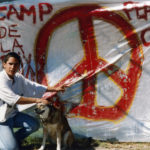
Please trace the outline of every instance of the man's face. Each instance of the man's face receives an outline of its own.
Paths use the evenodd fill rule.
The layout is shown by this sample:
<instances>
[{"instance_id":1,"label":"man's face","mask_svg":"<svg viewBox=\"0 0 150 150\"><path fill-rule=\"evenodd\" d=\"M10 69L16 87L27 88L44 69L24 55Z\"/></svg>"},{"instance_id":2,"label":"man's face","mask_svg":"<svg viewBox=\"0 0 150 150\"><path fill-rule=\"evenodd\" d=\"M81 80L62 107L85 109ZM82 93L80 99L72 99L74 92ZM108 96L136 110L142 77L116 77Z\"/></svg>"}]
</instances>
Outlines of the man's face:
<instances>
[{"instance_id":1,"label":"man's face","mask_svg":"<svg viewBox=\"0 0 150 150\"><path fill-rule=\"evenodd\" d=\"M19 63L17 59L13 57L9 57L8 61L5 63L3 63L3 67L8 75L9 77L13 79L16 72L18 71L19 67Z\"/></svg>"}]
</instances>

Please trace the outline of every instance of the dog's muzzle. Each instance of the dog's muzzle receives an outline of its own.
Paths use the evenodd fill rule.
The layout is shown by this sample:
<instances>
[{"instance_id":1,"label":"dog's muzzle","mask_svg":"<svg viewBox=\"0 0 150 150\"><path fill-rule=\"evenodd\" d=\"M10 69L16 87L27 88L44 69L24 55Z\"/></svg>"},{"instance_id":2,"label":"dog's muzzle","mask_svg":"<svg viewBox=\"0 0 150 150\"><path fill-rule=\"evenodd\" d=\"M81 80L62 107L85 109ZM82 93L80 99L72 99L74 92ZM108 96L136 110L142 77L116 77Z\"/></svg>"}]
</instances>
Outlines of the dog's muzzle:
<instances>
[{"instance_id":1,"label":"dog's muzzle","mask_svg":"<svg viewBox=\"0 0 150 150\"><path fill-rule=\"evenodd\" d=\"M41 114L45 112L45 110L40 110L42 109L35 108L34 110L37 114Z\"/></svg>"}]
</instances>

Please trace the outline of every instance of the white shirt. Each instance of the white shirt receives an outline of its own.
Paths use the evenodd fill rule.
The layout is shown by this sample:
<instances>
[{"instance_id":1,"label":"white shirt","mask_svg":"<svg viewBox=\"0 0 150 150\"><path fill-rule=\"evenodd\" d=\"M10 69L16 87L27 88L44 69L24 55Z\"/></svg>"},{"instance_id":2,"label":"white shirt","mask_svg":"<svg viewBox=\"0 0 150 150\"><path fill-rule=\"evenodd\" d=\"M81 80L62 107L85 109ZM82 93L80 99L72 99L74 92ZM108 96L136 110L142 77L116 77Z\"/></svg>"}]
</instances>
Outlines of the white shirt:
<instances>
[{"instance_id":1,"label":"white shirt","mask_svg":"<svg viewBox=\"0 0 150 150\"><path fill-rule=\"evenodd\" d=\"M16 103L20 98L21 96L28 97L34 97L41 98L42 96L45 92L47 88L46 86L39 84L35 82L33 82L27 79L22 75L20 73L16 73L14 77L14 79L11 79L4 70L0 72L0 122L2 122L15 115L17 111ZM6 105L7 103L7 107L6 109ZM6 103L5 105L3 104ZM3 112L6 111L8 112Z\"/></svg>"}]
</instances>

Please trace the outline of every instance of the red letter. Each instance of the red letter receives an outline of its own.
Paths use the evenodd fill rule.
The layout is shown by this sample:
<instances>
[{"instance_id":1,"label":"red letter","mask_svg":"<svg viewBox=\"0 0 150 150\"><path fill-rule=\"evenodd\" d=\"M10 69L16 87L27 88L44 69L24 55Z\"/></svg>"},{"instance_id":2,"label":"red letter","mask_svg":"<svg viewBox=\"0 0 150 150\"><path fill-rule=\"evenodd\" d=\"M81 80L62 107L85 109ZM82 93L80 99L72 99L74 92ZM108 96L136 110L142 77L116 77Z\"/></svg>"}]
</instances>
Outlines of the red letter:
<instances>
[{"instance_id":1,"label":"red letter","mask_svg":"<svg viewBox=\"0 0 150 150\"><path fill-rule=\"evenodd\" d=\"M3 54L4 53L10 52L10 50L4 50L1 42L0 45L0 50Z\"/></svg>"},{"instance_id":2,"label":"red letter","mask_svg":"<svg viewBox=\"0 0 150 150\"><path fill-rule=\"evenodd\" d=\"M4 38L6 35L6 31L8 30L4 27L0 27L0 39Z\"/></svg>"},{"instance_id":3,"label":"red letter","mask_svg":"<svg viewBox=\"0 0 150 150\"><path fill-rule=\"evenodd\" d=\"M33 22L35 25L36 21L36 13L35 6L31 6L28 11L27 7L26 9L24 5L22 5L20 6L21 12L21 20L24 20L24 14L27 14L29 17L32 13L33 15Z\"/></svg>"},{"instance_id":4,"label":"red letter","mask_svg":"<svg viewBox=\"0 0 150 150\"><path fill-rule=\"evenodd\" d=\"M146 41L144 35L145 37L146 32L148 32L149 31L150 33L150 28L146 28L148 29L143 30L141 34L142 44L143 42L144 46L150 46L150 42L148 42Z\"/></svg>"},{"instance_id":5,"label":"red letter","mask_svg":"<svg viewBox=\"0 0 150 150\"><path fill-rule=\"evenodd\" d=\"M41 21L43 21L43 16L44 14L48 14L51 13L52 9L52 5L48 3L39 3L39 16ZM47 10L44 10L43 8L44 4L47 8Z\"/></svg>"},{"instance_id":6,"label":"red letter","mask_svg":"<svg viewBox=\"0 0 150 150\"><path fill-rule=\"evenodd\" d=\"M13 24L15 25L11 25L8 27L9 29L8 33L9 37L20 37L20 35L13 34L13 32L16 33L18 31L14 29L11 29L11 26L13 28L17 26L17 24Z\"/></svg>"},{"instance_id":7,"label":"red letter","mask_svg":"<svg viewBox=\"0 0 150 150\"><path fill-rule=\"evenodd\" d=\"M0 8L0 12L7 9L7 7L3 6L1 7ZM3 20L7 17L4 16L0 18L0 20ZM1 14L2 14L2 13L1 12Z\"/></svg>"},{"instance_id":8,"label":"red letter","mask_svg":"<svg viewBox=\"0 0 150 150\"><path fill-rule=\"evenodd\" d=\"M136 10L137 18L139 19L143 19L147 20L148 19L147 12L147 6L143 6L145 7L137 7ZM144 13L141 13L142 12Z\"/></svg>"},{"instance_id":9,"label":"red letter","mask_svg":"<svg viewBox=\"0 0 150 150\"><path fill-rule=\"evenodd\" d=\"M11 15L16 14L16 16L19 20L20 18L20 17L17 11L12 4L11 6L10 4L9 9L7 15L8 20L9 19Z\"/></svg>"},{"instance_id":10,"label":"red letter","mask_svg":"<svg viewBox=\"0 0 150 150\"><path fill-rule=\"evenodd\" d=\"M15 47L21 48L19 49L23 52L21 53L24 53L22 48L23 46L24 45L19 45L18 41L16 40L18 39L14 39L14 41L12 50L13 52Z\"/></svg>"},{"instance_id":11,"label":"red letter","mask_svg":"<svg viewBox=\"0 0 150 150\"><path fill-rule=\"evenodd\" d=\"M129 20L133 19L131 18L129 12L134 10L136 8L134 7L130 8L132 9L125 8L124 10ZM135 2L128 1L130 2L126 2L125 1L124 6L132 5L130 4L135 4Z\"/></svg>"},{"instance_id":12,"label":"red letter","mask_svg":"<svg viewBox=\"0 0 150 150\"><path fill-rule=\"evenodd\" d=\"M27 65L28 65L27 72L25 76L27 78L29 78L29 73L31 76L31 80L34 81L35 72L33 70L30 63L31 63L31 59L32 55L30 53L28 57L30 59L26 59Z\"/></svg>"}]
</instances>

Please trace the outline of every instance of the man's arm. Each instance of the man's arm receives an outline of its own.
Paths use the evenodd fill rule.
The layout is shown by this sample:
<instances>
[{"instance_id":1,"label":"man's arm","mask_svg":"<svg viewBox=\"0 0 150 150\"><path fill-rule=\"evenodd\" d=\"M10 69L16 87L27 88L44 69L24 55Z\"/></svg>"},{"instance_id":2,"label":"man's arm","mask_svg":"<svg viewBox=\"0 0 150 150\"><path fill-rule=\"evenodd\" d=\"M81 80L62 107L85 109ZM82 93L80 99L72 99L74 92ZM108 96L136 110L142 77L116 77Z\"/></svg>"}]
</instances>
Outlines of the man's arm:
<instances>
[{"instance_id":1,"label":"man's arm","mask_svg":"<svg viewBox=\"0 0 150 150\"><path fill-rule=\"evenodd\" d=\"M36 103L40 103L49 104L50 102L50 101L43 99L39 98L25 97L20 97L18 101L17 100L17 104L27 104Z\"/></svg>"}]
</instances>

